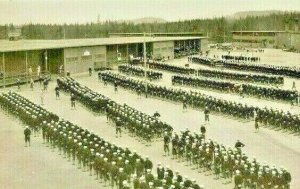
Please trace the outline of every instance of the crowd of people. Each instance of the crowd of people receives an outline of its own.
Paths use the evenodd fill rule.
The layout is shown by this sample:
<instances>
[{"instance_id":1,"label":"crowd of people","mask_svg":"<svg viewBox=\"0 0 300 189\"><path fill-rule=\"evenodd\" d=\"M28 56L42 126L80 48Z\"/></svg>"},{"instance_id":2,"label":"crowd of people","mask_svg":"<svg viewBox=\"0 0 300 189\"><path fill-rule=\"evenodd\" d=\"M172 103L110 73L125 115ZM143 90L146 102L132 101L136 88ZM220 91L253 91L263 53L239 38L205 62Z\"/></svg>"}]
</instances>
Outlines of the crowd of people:
<instances>
[{"instance_id":1,"label":"crowd of people","mask_svg":"<svg viewBox=\"0 0 300 189\"><path fill-rule=\"evenodd\" d=\"M240 147L238 145L235 150L227 149L221 145L211 141L205 142L205 137L201 134L190 135L190 132L184 132L178 135L174 131L173 136L169 133L165 133L164 140L164 148L166 156L171 151L173 157L179 160L185 160L192 164L196 165L197 167L206 171L213 171L219 177L223 177L230 180L233 176L238 189L241 186L252 188L256 187L259 188L266 187L264 188L283 187L287 188L291 180L290 173L283 169L279 169L273 166L272 167L265 164L260 164L255 160L249 160L241 151ZM139 86L144 86L138 81L127 78L121 75L105 72L107 73L99 73L102 75L101 79L106 79L109 83L113 83L115 78L122 83L120 86L135 90L135 83L139 83ZM152 84L148 84L149 95L157 95L160 97L169 99L173 97L178 100L183 99L181 96L172 96L165 87L156 87ZM261 115L258 117L268 117L266 112L257 108L252 107L253 109L247 113L254 113L256 111L258 112L254 114ZM232 107L227 108L223 113L234 111ZM209 103L209 101L205 100L207 104L204 101L206 107L212 108ZM186 99L194 100L187 93ZM240 109L235 109L236 113L240 113ZM165 89L165 91L161 93L157 90L162 90ZM173 146L169 149L169 143ZM270 120L275 117L269 116ZM174 89L173 92L177 92ZM266 113L264 115L260 113Z\"/></svg>"},{"instance_id":2,"label":"crowd of people","mask_svg":"<svg viewBox=\"0 0 300 189\"><path fill-rule=\"evenodd\" d=\"M118 70L122 73L132 75L134 76L145 77L145 70L141 68L134 66L125 64L123 65L118 66ZM157 80L162 78L162 73L160 72L150 71L146 71L147 77L148 78L151 80Z\"/></svg>"},{"instance_id":3,"label":"crowd of people","mask_svg":"<svg viewBox=\"0 0 300 189\"><path fill-rule=\"evenodd\" d=\"M216 175L216 179L223 178L231 182L233 177L235 188L259 188L263 189L280 188L288 188L291 181L291 174L285 169L267 165L265 161L262 165L255 158L251 159L244 154L241 148L245 145L239 141L235 144L235 148L227 148L223 145L211 140L205 140L205 136L200 134L192 134L188 129L178 134L173 132L173 136L165 135L164 145L164 149L169 149L171 143L171 151L173 159L176 159L180 161L186 161L189 165L193 165L202 172L212 172Z\"/></svg>"},{"instance_id":4,"label":"crowd of people","mask_svg":"<svg viewBox=\"0 0 300 189\"><path fill-rule=\"evenodd\" d=\"M58 85L62 90L67 91L75 95L77 99L85 105L89 107L93 110L98 112L102 112L106 114L108 120L116 123L116 134L122 131L123 128L128 130L133 136L137 136L149 145L153 139L161 137L165 131L170 132L174 129L171 126L159 120L157 117L148 115L133 108L125 104L121 105L110 99L109 98L97 93L86 87L81 85L77 82L71 78L58 78L57 81ZM121 125L122 128L117 127Z\"/></svg>"},{"instance_id":5,"label":"crowd of people","mask_svg":"<svg viewBox=\"0 0 300 189\"><path fill-rule=\"evenodd\" d=\"M106 185L120 189L146 189L163 188L186 189L190 188L195 189L203 189L204 187L197 184L195 180L191 180L187 178L183 178L178 171L174 172L168 166L164 167L159 162L156 170L151 160L147 157L144 158L134 151L131 151L127 148L124 149L108 142L94 133L77 125L65 120L33 103L21 96L15 93L0 94L0 103L2 108L6 110L12 115L16 116L26 124L33 130L41 131L44 140L51 149L58 149L59 153L63 155L84 171L89 171L91 176L95 175L98 180Z\"/></svg>"},{"instance_id":6,"label":"crowd of people","mask_svg":"<svg viewBox=\"0 0 300 189\"><path fill-rule=\"evenodd\" d=\"M215 65L213 60L207 57L192 57L192 62L195 63L207 66L213 66Z\"/></svg>"},{"instance_id":7,"label":"crowd of people","mask_svg":"<svg viewBox=\"0 0 300 189\"><path fill-rule=\"evenodd\" d=\"M227 72L216 70L210 70L200 69L196 72L198 72L198 76L211 77L217 78L220 79L225 79L236 80L246 82L250 82L266 84L282 84L284 83L284 79L283 77L275 76L261 75L255 74L237 73Z\"/></svg>"},{"instance_id":8,"label":"crowd of people","mask_svg":"<svg viewBox=\"0 0 300 189\"><path fill-rule=\"evenodd\" d=\"M295 90L289 90L272 87L264 87L256 85L246 84L240 84L234 83L227 81L221 81L209 79L199 78L187 76L183 76L175 75L176 76L172 76L172 83L173 85L177 84L178 85L189 85L187 86L206 88L228 92L234 93L238 93L242 95L254 96L260 98L265 98L275 100L281 100L289 102L294 104L297 103L299 93Z\"/></svg>"},{"instance_id":9,"label":"crowd of people","mask_svg":"<svg viewBox=\"0 0 300 189\"><path fill-rule=\"evenodd\" d=\"M242 56L227 55L223 55L221 56L222 58L223 59L227 61L228 60L236 62L256 62L260 61L260 57L256 57Z\"/></svg>"},{"instance_id":10,"label":"crowd of people","mask_svg":"<svg viewBox=\"0 0 300 189\"><path fill-rule=\"evenodd\" d=\"M291 77L300 78L300 68L298 67L294 67L280 66L264 64L243 63L235 63L224 60L208 59L210 58L202 57L193 57L192 62L208 66L212 66L215 65L215 62L220 62L223 68L230 69L232 69L242 71L248 71L264 73L276 75L288 76Z\"/></svg>"},{"instance_id":11,"label":"crowd of people","mask_svg":"<svg viewBox=\"0 0 300 189\"><path fill-rule=\"evenodd\" d=\"M300 116L295 114L291 114L288 110L287 112L271 109L273 108L261 108L250 105L239 103L232 101L221 99L198 92L188 91L181 89L176 89L172 87L161 86L151 83L150 84L139 80L129 78L119 74L115 74L111 72L100 72L99 77L104 81L112 84L118 80L120 86L124 87L125 89L132 90L138 93L146 94L149 96L157 97L181 103L185 100L188 105L194 108L199 108L204 109L206 106L212 112L216 112L247 120L253 119L255 116L260 118L259 123L263 124L269 127L275 127L279 129L286 129L298 133L300 132Z\"/></svg>"},{"instance_id":12,"label":"crowd of people","mask_svg":"<svg viewBox=\"0 0 300 189\"><path fill-rule=\"evenodd\" d=\"M170 65L171 64L155 63L149 63L151 62L147 63L149 66L149 68L156 69L164 70L166 71L178 73L183 74L193 74L197 71L195 69L182 67L178 66Z\"/></svg>"},{"instance_id":13,"label":"crowd of people","mask_svg":"<svg viewBox=\"0 0 300 189\"><path fill-rule=\"evenodd\" d=\"M259 72L277 75L281 75L293 77L298 78L300 78L300 68L295 67L279 66L263 64L248 64L232 63L226 62L222 65L224 65L224 68L239 70L244 71L250 71Z\"/></svg>"}]
</instances>

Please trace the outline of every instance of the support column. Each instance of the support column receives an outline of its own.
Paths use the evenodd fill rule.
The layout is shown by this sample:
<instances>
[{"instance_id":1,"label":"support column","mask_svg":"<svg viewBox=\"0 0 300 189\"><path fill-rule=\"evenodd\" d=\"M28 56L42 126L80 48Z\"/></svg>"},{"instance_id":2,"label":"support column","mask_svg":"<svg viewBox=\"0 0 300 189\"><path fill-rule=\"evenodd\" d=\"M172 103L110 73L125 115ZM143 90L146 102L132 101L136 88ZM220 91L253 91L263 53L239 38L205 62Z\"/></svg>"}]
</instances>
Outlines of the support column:
<instances>
[{"instance_id":1,"label":"support column","mask_svg":"<svg viewBox=\"0 0 300 189\"><path fill-rule=\"evenodd\" d=\"M47 73L48 71L48 54L46 49L45 56L45 64L46 68L45 69Z\"/></svg>"},{"instance_id":2,"label":"support column","mask_svg":"<svg viewBox=\"0 0 300 189\"><path fill-rule=\"evenodd\" d=\"M25 80L28 85L28 79L27 81L28 77L28 54L26 50L25 53L25 68L26 70L25 75L26 73Z\"/></svg>"},{"instance_id":3,"label":"support column","mask_svg":"<svg viewBox=\"0 0 300 189\"><path fill-rule=\"evenodd\" d=\"M117 55L117 62L116 63L118 67L119 60L118 58L119 48L118 43L117 45L117 53L116 51Z\"/></svg>"},{"instance_id":4,"label":"support column","mask_svg":"<svg viewBox=\"0 0 300 189\"><path fill-rule=\"evenodd\" d=\"M138 43L136 43L136 57L138 57Z\"/></svg>"},{"instance_id":5,"label":"support column","mask_svg":"<svg viewBox=\"0 0 300 189\"><path fill-rule=\"evenodd\" d=\"M127 59L127 63L129 63L129 45L127 43L126 49L127 47L126 52L127 54L126 55Z\"/></svg>"},{"instance_id":6,"label":"support column","mask_svg":"<svg viewBox=\"0 0 300 189\"><path fill-rule=\"evenodd\" d=\"M6 81L6 77L5 64L5 54L3 51L2 58L3 72L3 81L4 87L5 89Z\"/></svg>"},{"instance_id":7,"label":"support column","mask_svg":"<svg viewBox=\"0 0 300 189\"><path fill-rule=\"evenodd\" d=\"M145 59L147 59L146 52L147 54L146 47L146 35L144 31L143 49L144 64L144 67L146 73L148 71L146 62L148 61ZM147 74L145 73L145 80L146 78L145 89L146 97L147 99L148 87L147 78Z\"/></svg>"}]
</instances>

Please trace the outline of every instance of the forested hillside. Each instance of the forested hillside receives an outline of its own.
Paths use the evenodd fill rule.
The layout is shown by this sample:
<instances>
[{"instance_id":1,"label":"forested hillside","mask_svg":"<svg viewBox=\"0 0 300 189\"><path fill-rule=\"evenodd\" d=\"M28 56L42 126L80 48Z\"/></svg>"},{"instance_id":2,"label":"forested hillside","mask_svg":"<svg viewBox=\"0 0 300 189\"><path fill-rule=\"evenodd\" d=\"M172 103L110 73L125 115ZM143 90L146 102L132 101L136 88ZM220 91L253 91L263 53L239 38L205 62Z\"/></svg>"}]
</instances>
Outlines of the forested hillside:
<instances>
[{"instance_id":1,"label":"forested hillside","mask_svg":"<svg viewBox=\"0 0 300 189\"><path fill-rule=\"evenodd\" d=\"M158 23L136 24L125 22L121 23L117 22L108 21L100 23L75 24L55 25L33 24L22 25L22 37L25 39L54 39L73 38L85 38L108 37L108 33L119 32L194 32L202 32L204 36L208 36L213 40L220 42L224 41L224 35L225 37L225 41L230 41L230 31L235 30L284 30L285 26L285 23L292 23L296 19L300 20L300 13L273 13L269 15L255 16L252 15L240 18L227 18L223 17L210 19L199 19L178 21L174 22ZM3 26L0 26L0 39L6 38L9 28L13 28L13 25L7 25Z\"/></svg>"}]
</instances>

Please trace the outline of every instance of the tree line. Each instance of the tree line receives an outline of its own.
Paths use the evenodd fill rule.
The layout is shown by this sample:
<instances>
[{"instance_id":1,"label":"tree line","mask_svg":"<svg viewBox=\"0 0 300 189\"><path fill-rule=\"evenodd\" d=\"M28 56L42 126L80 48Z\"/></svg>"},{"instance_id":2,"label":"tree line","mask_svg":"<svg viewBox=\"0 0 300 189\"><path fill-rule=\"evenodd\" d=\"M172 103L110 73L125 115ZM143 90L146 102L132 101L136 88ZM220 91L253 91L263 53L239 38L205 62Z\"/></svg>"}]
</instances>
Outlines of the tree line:
<instances>
[{"instance_id":1,"label":"tree line","mask_svg":"<svg viewBox=\"0 0 300 189\"><path fill-rule=\"evenodd\" d=\"M91 38L108 37L110 33L114 33L148 32L200 32L209 37L214 41L218 42L231 41L231 31L238 30L284 30L286 24L292 25L296 20L300 21L300 13L290 13L278 14L274 13L266 16L248 16L244 18L235 19L231 19L223 17L207 19L200 19L186 20L162 23L147 23L137 24L122 22L122 23L115 21L107 21L99 23L73 24L34 24L30 23L22 26L21 31L22 38L27 39L58 39ZM15 25L12 24L8 25L0 25L0 39L4 39L8 37L8 32L14 29Z\"/></svg>"}]
</instances>

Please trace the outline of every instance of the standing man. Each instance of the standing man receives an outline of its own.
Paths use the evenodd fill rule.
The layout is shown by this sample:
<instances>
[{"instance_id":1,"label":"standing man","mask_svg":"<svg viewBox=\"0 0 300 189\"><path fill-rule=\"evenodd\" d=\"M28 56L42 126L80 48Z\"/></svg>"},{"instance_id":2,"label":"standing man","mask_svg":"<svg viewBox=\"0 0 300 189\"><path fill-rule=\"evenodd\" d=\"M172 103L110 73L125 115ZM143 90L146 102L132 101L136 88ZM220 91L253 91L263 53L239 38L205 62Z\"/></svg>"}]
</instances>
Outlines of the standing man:
<instances>
[{"instance_id":1,"label":"standing man","mask_svg":"<svg viewBox=\"0 0 300 189\"><path fill-rule=\"evenodd\" d=\"M90 65L88 70L89 72L89 76L93 75L92 74L92 69Z\"/></svg>"},{"instance_id":2,"label":"standing man","mask_svg":"<svg viewBox=\"0 0 300 189\"><path fill-rule=\"evenodd\" d=\"M120 138L121 136L121 131L122 123L119 116L118 118L117 116L116 127L116 137L118 137L118 132L119 134Z\"/></svg>"},{"instance_id":3,"label":"standing man","mask_svg":"<svg viewBox=\"0 0 300 189\"><path fill-rule=\"evenodd\" d=\"M183 111L187 111L187 100L185 96L183 96Z\"/></svg>"},{"instance_id":4,"label":"standing man","mask_svg":"<svg viewBox=\"0 0 300 189\"><path fill-rule=\"evenodd\" d=\"M43 82L44 87L44 91L47 91L48 85L48 79L46 77Z\"/></svg>"},{"instance_id":5,"label":"standing man","mask_svg":"<svg viewBox=\"0 0 300 189\"><path fill-rule=\"evenodd\" d=\"M30 139L31 131L27 125L24 131L25 139L25 147L27 147L27 141L29 144L30 147Z\"/></svg>"},{"instance_id":6,"label":"standing man","mask_svg":"<svg viewBox=\"0 0 300 189\"><path fill-rule=\"evenodd\" d=\"M118 90L118 85L116 80L114 83L114 90L116 94Z\"/></svg>"},{"instance_id":7,"label":"standing man","mask_svg":"<svg viewBox=\"0 0 300 189\"><path fill-rule=\"evenodd\" d=\"M39 65L37 68L37 76L40 77L41 69Z\"/></svg>"},{"instance_id":8,"label":"standing man","mask_svg":"<svg viewBox=\"0 0 300 189\"><path fill-rule=\"evenodd\" d=\"M204 111L205 117L205 122L209 122L209 114L210 112L207 106L206 106Z\"/></svg>"},{"instance_id":9,"label":"standing man","mask_svg":"<svg viewBox=\"0 0 300 189\"><path fill-rule=\"evenodd\" d=\"M169 150L170 136L169 137L168 132L164 132L164 148L165 156L169 155Z\"/></svg>"},{"instance_id":10,"label":"standing man","mask_svg":"<svg viewBox=\"0 0 300 189\"><path fill-rule=\"evenodd\" d=\"M202 124L200 129L201 133L203 139L205 139L205 137L206 129L204 124Z\"/></svg>"},{"instance_id":11,"label":"standing man","mask_svg":"<svg viewBox=\"0 0 300 189\"><path fill-rule=\"evenodd\" d=\"M72 92L71 95L71 109L76 109L75 104L76 97L75 96Z\"/></svg>"},{"instance_id":12,"label":"standing man","mask_svg":"<svg viewBox=\"0 0 300 189\"><path fill-rule=\"evenodd\" d=\"M55 88L56 100L59 99L60 99L60 95L59 86L56 86Z\"/></svg>"},{"instance_id":13,"label":"standing man","mask_svg":"<svg viewBox=\"0 0 300 189\"><path fill-rule=\"evenodd\" d=\"M295 92L296 88L296 84L294 80L293 82L292 86L292 90L294 90Z\"/></svg>"},{"instance_id":14,"label":"standing man","mask_svg":"<svg viewBox=\"0 0 300 189\"><path fill-rule=\"evenodd\" d=\"M33 88L34 82L32 78L30 80L30 87L33 91Z\"/></svg>"},{"instance_id":15,"label":"standing man","mask_svg":"<svg viewBox=\"0 0 300 189\"><path fill-rule=\"evenodd\" d=\"M59 70L59 75L62 76L63 76L63 65L64 64L60 65Z\"/></svg>"},{"instance_id":16,"label":"standing man","mask_svg":"<svg viewBox=\"0 0 300 189\"><path fill-rule=\"evenodd\" d=\"M258 132L259 130L259 124L258 117L256 117L255 120L255 132Z\"/></svg>"},{"instance_id":17,"label":"standing man","mask_svg":"<svg viewBox=\"0 0 300 189\"><path fill-rule=\"evenodd\" d=\"M21 82L19 78L17 80L17 86L18 90L21 90L20 86L21 84Z\"/></svg>"}]
</instances>

